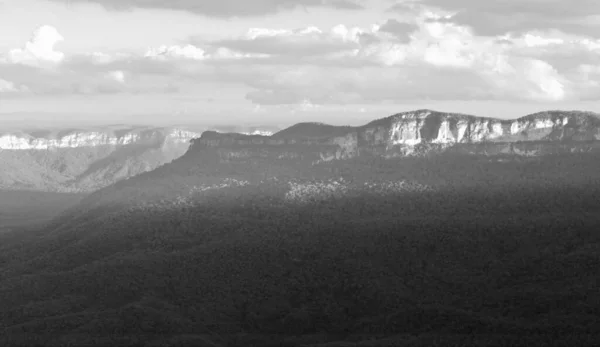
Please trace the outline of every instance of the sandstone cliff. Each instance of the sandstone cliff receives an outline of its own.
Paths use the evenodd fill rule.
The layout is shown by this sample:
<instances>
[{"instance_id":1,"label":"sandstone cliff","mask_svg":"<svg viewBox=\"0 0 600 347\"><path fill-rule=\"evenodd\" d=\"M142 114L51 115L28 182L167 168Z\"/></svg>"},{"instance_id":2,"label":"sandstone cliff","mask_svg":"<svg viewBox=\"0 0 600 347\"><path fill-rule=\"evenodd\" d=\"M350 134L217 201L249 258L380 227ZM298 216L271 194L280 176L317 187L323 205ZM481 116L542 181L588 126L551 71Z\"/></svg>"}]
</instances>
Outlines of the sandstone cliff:
<instances>
[{"instance_id":1,"label":"sandstone cliff","mask_svg":"<svg viewBox=\"0 0 600 347\"><path fill-rule=\"evenodd\" d=\"M480 170L489 159L471 155L494 155L532 156L578 152L600 151L600 120L595 114L580 112L544 112L512 120L504 120L423 110L398 114L355 127L340 127L317 123L300 123L269 136L204 131L200 137L190 140L191 144L185 154L168 164L119 182L93 193L82 202L81 209L90 211L99 206L113 206L116 211L122 207L147 203L161 210L168 206L205 202L209 204L223 194L243 198L239 193L224 191L238 187L249 187L264 194L272 190L289 199L301 201L361 192L381 194L388 191L414 193L442 187L448 182L459 182L464 186L469 185L470 170ZM515 171L505 171L505 165L498 164L490 172L483 175L490 183L497 184L508 178L501 178L507 172L515 175ZM408 156L424 156L444 153L467 154L461 158L442 156L431 162L418 158L397 161L380 159ZM566 169L544 167L547 177ZM245 196L251 200L257 193L252 191ZM498 158L489 162L501 163L505 158ZM454 176L448 177L450 166L454 171Z\"/></svg>"},{"instance_id":2,"label":"sandstone cliff","mask_svg":"<svg viewBox=\"0 0 600 347\"><path fill-rule=\"evenodd\" d=\"M0 134L0 189L84 192L91 191L146 171L152 170L184 154L189 146L189 140L201 134L184 129L133 127L108 128L94 129L73 129L57 131L23 131Z\"/></svg>"},{"instance_id":3,"label":"sandstone cliff","mask_svg":"<svg viewBox=\"0 0 600 347\"><path fill-rule=\"evenodd\" d=\"M104 146L121 146L137 144L156 145L186 143L192 138L199 136L198 133L180 129L156 128L129 128L131 129L105 130L87 130L73 129L54 132L16 132L0 134L0 150L47 150L67 148L93 147Z\"/></svg>"},{"instance_id":4,"label":"sandstone cliff","mask_svg":"<svg viewBox=\"0 0 600 347\"><path fill-rule=\"evenodd\" d=\"M424 110L401 113L371 122L360 127L339 127L316 123L301 123L269 136L247 136L239 134L222 134L211 131L204 132L200 138L192 140L189 155L209 149L217 151L220 160L226 161L235 158L270 156L274 158L294 158L300 160L308 160L312 163L348 158L364 155L375 155L387 157L410 155L422 155L445 152L492 155L497 154L540 155L561 152L592 151L600 147L600 118L593 113L573 111L551 111L538 113L511 120L506 120Z\"/></svg>"}]
</instances>

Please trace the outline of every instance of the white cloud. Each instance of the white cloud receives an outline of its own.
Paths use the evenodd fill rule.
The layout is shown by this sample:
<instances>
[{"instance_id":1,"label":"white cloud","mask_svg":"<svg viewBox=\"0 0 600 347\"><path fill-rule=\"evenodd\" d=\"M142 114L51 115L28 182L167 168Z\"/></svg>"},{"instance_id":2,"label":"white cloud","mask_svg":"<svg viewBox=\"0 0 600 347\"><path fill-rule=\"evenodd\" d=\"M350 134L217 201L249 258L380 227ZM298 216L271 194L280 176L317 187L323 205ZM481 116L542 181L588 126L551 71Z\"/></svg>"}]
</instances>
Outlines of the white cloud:
<instances>
[{"instance_id":1,"label":"white cloud","mask_svg":"<svg viewBox=\"0 0 600 347\"><path fill-rule=\"evenodd\" d=\"M111 79L120 83L125 83L125 74L124 72L120 70L115 70L117 71L112 71L107 74L107 76Z\"/></svg>"},{"instance_id":2,"label":"white cloud","mask_svg":"<svg viewBox=\"0 0 600 347\"><path fill-rule=\"evenodd\" d=\"M128 10L134 8L168 10L176 10L187 11L196 14L225 18L238 17L245 17L260 16L270 14L274 14L286 10L292 10L298 8L328 8L344 10L359 10L364 8L361 0L246 0L242 1L238 0L180 0L176 1L120 0L70 0L71 3L96 3L102 5L111 10ZM51 0L56 2L65 0Z\"/></svg>"},{"instance_id":3,"label":"white cloud","mask_svg":"<svg viewBox=\"0 0 600 347\"><path fill-rule=\"evenodd\" d=\"M256 39L260 37L274 37L282 35L290 35L294 32L284 29L278 29L258 28L251 28L242 36L247 39L252 40Z\"/></svg>"},{"instance_id":4,"label":"white cloud","mask_svg":"<svg viewBox=\"0 0 600 347\"><path fill-rule=\"evenodd\" d=\"M516 36L510 35L505 35L500 38L505 47L505 54L512 56L542 60L548 63L561 74L568 73L576 69L581 65L587 64L591 65L600 64L600 40L593 40L575 35L563 33L555 30L549 31L542 31L536 30Z\"/></svg>"},{"instance_id":5,"label":"white cloud","mask_svg":"<svg viewBox=\"0 0 600 347\"><path fill-rule=\"evenodd\" d=\"M382 43L377 45L371 45L357 51L355 55L357 57L372 61L389 66L399 65L405 62L408 56L409 50L407 46L394 43Z\"/></svg>"},{"instance_id":6,"label":"white cloud","mask_svg":"<svg viewBox=\"0 0 600 347\"><path fill-rule=\"evenodd\" d=\"M529 47L546 46L556 44L560 44L564 43L564 40L560 38L546 38L528 33L526 34L525 34L523 38L525 45Z\"/></svg>"},{"instance_id":7,"label":"white cloud","mask_svg":"<svg viewBox=\"0 0 600 347\"><path fill-rule=\"evenodd\" d=\"M248 98L257 104L299 103L306 98L317 104L394 101L423 98L440 99L490 99L556 101L577 98L575 85L544 59L535 56L513 55L514 47L498 44L498 38L476 36L469 28L448 22L437 22L427 19L417 21L419 29L412 34L409 42L403 43L393 42L388 39L362 46L342 58L362 60L364 68L367 61L385 66L373 65L369 68L358 69L359 65L347 66L340 64L337 68L316 64L310 68L298 68L291 66L273 66L270 74L263 74L259 82L249 80L248 84L256 89L248 94ZM519 43L523 47L553 47L566 41L558 38L549 38L534 34L522 36ZM365 30L355 30L353 36L341 26L331 30L340 37L360 42L354 38ZM379 35L376 30L370 34Z\"/></svg>"},{"instance_id":8,"label":"white cloud","mask_svg":"<svg viewBox=\"0 0 600 347\"><path fill-rule=\"evenodd\" d=\"M349 28L342 24L332 27L331 33L336 37L341 38L342 41L347 42L353 42L358 43L360 35L365 33L365 30L357 27Z\"/></svg>"},{"instance_id":9,"label":"white cloud","mask_svg":"<svg viewBox=\"0 0 600 347\"><path fill-rule=\"evenodd\" d=\"M521 33L537 29L555 29L593 36L598 36L600 25L598 18L600 14L600 3L596 0L579 0L575 2L562 0L426 0L419 0L415 3L422 10L432 10L440 9L453 16L446 20L471 27L478 35L492 36L505 34L510 32ZM394 7L400 11L405 7L401 4Z\"/></svg>"},{"instance_id":10,"label":"white cloud","mask_svg":"<svg viewBox=\"0 0 600 347\"><path fill-rule=\"evenodd\" d=\"M265 54L257 54L245 53L234 50L227 47L217 47L210 52L193 44L188 44L184 46L177 45L169 46L161 46L157 48L152 48L148 49L144 56L145 58L162 61L169 61L182 59L189 60L201 61L223 59L260 58L267 57L269 56Z\"/></svg>"},{"instance_id":11,"label":"white cloud","mask_svg":"<svg viewBox=\"0 0 600 347\"><path fill-rule=\"evenodd\" d=\"M480 36L470 27L454 23L447 15L428 10L409 18L398 20L383 20L368 27L350 27L342 24L327 28L309 27L293 29L252 28L231 39L208 42L191 39L188 44L159 46L137 54L111 54L96 52L67 57L53 48L63 38L49 27L39 29L24 49L10 51L8 62L31 65L30 70L4 71L0 62L0 74L15 85L26 85L36 92L118 93L146 90L160 90L166 85L177 87L202 82L234 85L241 94L257 105L301 105L299 110L307 110L323 104L370 104L421 99L444 100L480 100L485 99L558 101L591 98L598 89L600 58L600 41L556 30L534 30L498 36ZM56 68L41 72L32 68L40 66L42 62L53 63Z\"/></svg>"},{"instance_id":12,"label":"white cloud","mask_svg":"<svg viewBox=\"0 0 600 347\"><path fill-rule=\"evenodd\" d=\"M382 24L375 24L369 29L337 25L328 30L312 27L292 29L253 28L234 39L209 43L207 47L191 44L183 46L163 46L147 52L144 57L171 65L163 72L189 79L197 78L244 85L251 88L246 97L257 105L295 104L306 105L394 102L405 100L428 98L441 100L460 99L489 99L555 101L577 99L584 91L575 83L592 74L583 73L564 75L547 56L532 53L552 52L579 39L579 46L592 52L595 42L554 32L547 33L534 31L517 36L489 37L477 36L470 28L452 23L444 17L428 13L415 18L408 42L390 34L389 29L404 30L404 25L381 31ZM155 72L158 66L149 66Z\"/></svg>"},{"instance_id":13,"label":"white cloud","mask_svg":"<svg viewBox=\"0 0 600 347\"><path fill-rule=\"evenodd\" d=\"M534 96L541 91L541 97L553 100L561 100L564 98L565 94L564 84L561 82L561 78L553 67L544 61L538 60L529 60L524 70L527 79L539 87L539 91L534 91Z\"/></svg>"},{"instance_id":14,"label":"white cloud","mask_svg":"<svg viewBox=\"0 0 600 347\"><path fill-rule=\"evenodd\" d=\"M65 39L58 33L57 29L51 26L45 25L37 28L33 33L31 39L27 42L23 48L10 50L8 54L8 61L12 63L17 63L35 66L46 63L60 63L64 58L64 53L55 50L55 45Z\"/></svg>"},{"instance_id":15,"label":"white cloud","mask_svg":"<svg viewBox=\"0 0 600 347\"><path fill-rule=\"evenodd\" d=\"M93 64L99 65L103 65L129 59L135 59L136 57L135 55L124 53L119 53L109 54L101 52L94 52L90 53L82 54L76 57L72 57L68 60L72 61L73 59L86 62L90 62Z\"/></svg>"},{"instance_id":16,"label":"white cloud","mask_svg":"<svg viewBox=\"0 0 600 347\"><path fill-rule=\"evenodd\" d=\"M157 48L151 48L146 52L145 57L150 58L157 59L180 58L190 59L197 60L203 60L206 58L205 51L202 49L190 44L183 46L174 45L176 46L161 46Z\"/></svg>"},{"instance_id":17,"label":"white cloud","mask_svg":"<svg viewBox=\"0 0 600 347\"><path fill-rule=\"evenodd\" d=\"M28 88L25 86L19 86L12 82L4 79L0 78L0 93L10 93L27 92Z\"/></svg>"},{"instance_id":18,"label":"white cloud","mask_svg":"<svg viewBox=\"0 0 600 347\"><path fill-rule=\"evenodd\" d=\"M342 52L347 52L359 48L360 35L365 32L359 28L349 29L342 25L338 25L327 32L313 26L293 30L285 29L252 28L238 37L230 39L215 41L207 44L214 50L224 48L247 57L272 57L299 60L309 58L321 57Z\"/></svg>"}]
</instances>

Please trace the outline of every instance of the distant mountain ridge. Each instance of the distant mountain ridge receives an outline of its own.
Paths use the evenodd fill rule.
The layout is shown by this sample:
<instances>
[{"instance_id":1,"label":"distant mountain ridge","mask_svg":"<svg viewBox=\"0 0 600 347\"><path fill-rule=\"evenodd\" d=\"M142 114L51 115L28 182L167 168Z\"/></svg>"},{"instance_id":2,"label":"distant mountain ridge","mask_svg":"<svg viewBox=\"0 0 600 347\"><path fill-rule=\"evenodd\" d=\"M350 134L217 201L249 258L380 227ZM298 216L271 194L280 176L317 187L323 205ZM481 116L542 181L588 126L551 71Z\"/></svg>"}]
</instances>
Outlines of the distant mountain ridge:
<instances>
[{"instance_id":1,"label":"distant mountain ridge","mask_svg":"<svg viewBox=\"0 0 600 347\"><path fill-rule=\"evenodd\" d=\"M127 145L137 143L181 142L186 144L192 138L199 136L197 132L174 128L152 128L129 128L114 130L93 130L71 129L54 132L13 132L4 134L0 133L0 149L20 150L41 149L70 148L102 146Z\"/></svg>"},{"instance_id":2,"label":"distant mountain ridge","mask_svg":"<svg viewBox=\"0 0 600 347\"><path fill-rule=\"evenodd\" d=\"M328 196L330 190L365 191L381 190L393 184L404 190L426 189L445 180L443 173L426 179L426 161L406 160L404 165L401 161L387 160L397 158L431 157L434 162L450 163L456 160L467 162L478 160L500 162L515 159L519 161L547 155L565 155L569 158L578 153L600 153L600 118L595 113L575 111L554 111L542 112L511 120L504 120L428 110L418 110L397 114L370 122L361 126L336 126L319 123L299 123L268 136L206 131L198 138L193 138L187 152L170 163L119 182L93 193L81 203L89 210L94 206L110 205L115 201L136 205L142 201L148 201L153 204L160 200L168 205L178 201L187 201L199 191L205 192L224 189L231 186L231 182L245 182L243 185L275 187L283 192L297 187L312 192L310 196ZM343 177L348 177L352 182L340 183ZM421 162L422 167L405 167ZM454 154L473 158L453 158ZM381 171L378 166L392 168Z\"/></svg>"},{"instance_id":3,"label":"distant mountain ridge","mask_svg":"<svg viewBox=\"0 0 600 347\"><path fill-rule=\"evenodd\" d=\"M180 127L111 126L103 127L79 129L78 128L54 130L24 130L5 132L0 132L0 150L17 150L71 148L137 144L146 143L146 144L162 142L187 143L193 138L200 137L201 132L195 131ZM273 131L252 128L245 131L240 130L239 134L271 136Z\"/></svg>"},{"instance_id":4,"label":"distant mountain ridge","mask_svg":"<svg viewBox=\"0 0 600 347\"><path fill-rule=\"evenodd\" d=\"M279 131L257 128L223 127L201 132L180 127L175 128L119 125L102 128L56 130L52 131L36 130L0 133L0 189L19 189L53 191L89 192L157 168L178 158L177 166L187 161L209 167L222 163L242 163L256 165L292 165L297 168L314 166L319 163L365 156L385 157L420 156L447 153L459 153L473 155L502 155L535 156L547 154L600 151L600 118L597 113L578 111L545 111L507 120L424 109L401 113L375 120L361 126L337 126L320 123L299 123Z\"/></svg>"},{"instance_id":5,"label":"distant mountain ridge","mask_svg":"<svg viewBox=\"0 0 600 347\"><path fill-rule=\"evenodd\" d=\"M117 181L155 168L169 162L185 153L192 138L200 136L199 132L178 128L158 127L108 126L85 129L68 129L48 131L42 130L17 131L0 133L0 189L75 192L88 192L111 184Z\"/></svg>"},{"instance_id":6,"label":"distant mountain ridge","mask_svg":"<svg viewBox=\"0 0 600 347\"><path fill-rule=\"evenodd\" d=\"M600 147L596 142L600 139L600 118L596 113L577 111L549 111L536 113L515 119L507 120L454 113L446 113L426 109L409 112L404 112L370 122L362 126L335 126L318 123L300 123L276 133L269 137L234 134L223 134L212 131L205 131L200 138L192 140L190 151L201 151L207 148L219 148L224 156L244 156L260 147L265 150L292 146L307 148L297 158L311 156L314 161L324 161L354 157L358 155L371 154L389 157L411 155L423 155L448 151L457 151L474 154L511 154L540 155L557 151L590 151Z\"/></svg>"},{"instance_id":7,"label":"distant mountain ridge","mask_svg":"<svg viewBox=\"0 0 600 347\"><path fill-rule=\"evenodd\" d=\"M27 190L61 192L89 192L109 185L117 181L154 169L183 155L188 149L191 139L201 137L201 131L195 127L176 126L172 127L155 127L140 125L117 124L104 126L60 129L25 129L0 132L0 190ZM274 132L258 127L246 127L240 126L234 128L242 133L270 135Z\"/></svg>"},{"instance_id":8,"label":"distant mountain ridge","mask_svg":"<svg viewBox=\"0 0 600 347\"><path fill-rule=\"evenodd\" d=\"M508 121L420 109L379 119L361 126L340 127L317 123L300 123L268 136L206 130L188 146L177 141L176 149L186 153L166 164L155 166L168 155L166 142L93 146L47 150L0 150L0 169L24 166L14 179L29 179L35 164L65 181L54 181L38 172L35 177L67 187L88 187L126 177L87 195L41 227L0 233L0 340L3 345L44 345L197 346L423 346L438 345L491 346L599 346L597 323L600 297L596 284L600 278L600 215L600 150L599 123L593 113L552 111ZM4 166L12 154L16 161Z\"/></svg>"}]
</instances>

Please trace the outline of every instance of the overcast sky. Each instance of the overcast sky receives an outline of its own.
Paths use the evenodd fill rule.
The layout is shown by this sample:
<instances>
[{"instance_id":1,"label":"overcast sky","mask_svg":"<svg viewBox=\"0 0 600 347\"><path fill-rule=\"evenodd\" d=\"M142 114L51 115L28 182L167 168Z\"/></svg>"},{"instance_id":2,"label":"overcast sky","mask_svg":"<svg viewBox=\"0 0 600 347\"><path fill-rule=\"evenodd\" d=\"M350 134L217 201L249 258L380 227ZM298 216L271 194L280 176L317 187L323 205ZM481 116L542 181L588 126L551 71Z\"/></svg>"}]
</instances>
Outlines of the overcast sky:
<instances>
[{"instance_id":1,"label":"overcast sky","mask_svg":"<svg viewBox=\"0 0 600 347\"><path fill-rule=\"evenodd\" d=\"M424 108L506 118L513 118L544 109L583 109L600 112L600 0L581 0L231 0L0 0L0 120L11 121L22 119L39 124L50 121L128 123L290 123L303 120L356 124L402 111Z\"/></svg>"}]
</instances>

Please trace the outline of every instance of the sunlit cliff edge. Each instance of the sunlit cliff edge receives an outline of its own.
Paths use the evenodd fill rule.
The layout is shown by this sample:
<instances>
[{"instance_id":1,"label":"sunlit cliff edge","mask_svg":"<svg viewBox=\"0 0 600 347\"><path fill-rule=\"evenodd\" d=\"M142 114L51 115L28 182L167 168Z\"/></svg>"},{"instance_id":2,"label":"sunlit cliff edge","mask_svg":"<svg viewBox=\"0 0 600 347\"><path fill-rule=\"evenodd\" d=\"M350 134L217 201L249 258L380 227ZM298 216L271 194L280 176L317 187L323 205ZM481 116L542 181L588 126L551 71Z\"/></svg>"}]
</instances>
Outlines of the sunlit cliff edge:
<instances>
[{"instance_id":1,"label":"sunlit cliff edge","mask_svg":"<svg viewBox=\"0 0 600 347\"><path fill-rule=\"evenodd\" d=\"M91 131L74 129L51 133L37 132L28 133L24 132L0 133L0 149L21 150L33 150L68 148L100 146L114 146L121 145L159 143L165 142L180 143L187 143L191 138L198 137L198 133L180 129L149 128L147 129L128 129L105 131Z\"/></svg>"},{"instance_id":2,"label":"sunlit cliff edge","mask_svg":"<svg viewBox=\"0 0 600 347\"><path fill-rule=\"evenodd\" d=\"M600 118L596 113L577 111L546 111L508 120L426 110L400 113L373 121L361 126L336 126L319 123L300 123L274 133L259 130L243 133L229 133L214 131L199 132L175 128L117 128L85 131L74 129L55 132L40 132L0 133L0 157L4 165L0 169L0 189L26 189L53 191L92 191L158 168L178 159L162 171L187 166L219 171L217 163L234 163L264 167L279 165L309 168L323 162L368 156L387 158L452 153L493 156L498 155L536 156L549 154L593 152L600 151Z\"/></svg>"},{"instance_id":3,"label":"sunlit cliff edge","mask_svg":"<svg viewBox=\"0 0 600 347\"><path fill-rule=\"evenodd\" d=\"M189 149L180 157L167 164L118 182L93 193L82 202L81 209L90 211L99 206L115 205L115 201L131 207L146 203L161 210L168 206L186 205L207 199L213 192L231 188L232 182L242 182L257 189L280 189L283 197L292 194L295 198L307 196L311 199L347 191L374 192L388 191L392 186L404 192L425 191L431 188L429 181L414 180L421 175L412 168L391 165L395 172L382 173L377 169L378 161L371 162L371 158L392 158L452 154L492 157L498 155L534 157L549 154L565 154L600 151L600 119L594 113L553 111L534 114L512 120L505 120L423 110L397 114L370 122L362 126L335 126L319 123L299 123L269 136L205 131L197 138L191 139ZM432 182L437 182L444 177L435 176Z\"/></svg>"},{"instance_id":4,"label":"sunlit cliff edge","mask_svg":"<svg viewBox=\"0 0 600 347\"><path fill-rule=\"evenodd\" d=\"M71 129L56 131L24 131L5 133L0 133L0 160L3 164L0 168L0 189L75 192L88 192L111 184L115 182L155 168L169 162L185 153L189 146L190 138L199 137L199 133L183 129L138 127L106 127L98 129Z\"/></svg>"},{"instance_id":5,"label":"sunlit cliff edge","mask_svg":"<svg viewBox=\"0 0 600 347\"><path fill-rule=\"evenodd\" d=\"M76 192L89 192L106 186L118 181L152 170L181 156L188 150L191 139L200 137L201 133L196 128L174 127L156 127L125 125L109 125L82 129L34 130L5 131L0 133L0 190L22 190ZM240 133L268 135L273 133L256 127Z\"/></svg>"},{"instance_id":6,"label":"sunlit cliff edge","mask_svg":"<svg viewBox=\"0 0 600 347\"><path fill-rule=\"evenodd\" d=\"M191 153L211 148L222 150L221 156L225 158L249 155L253 150L290 149L278 155L306 157L297 153L291 148L314 148L311 154L316 162L355 157L361 155L372 154L388 157L458 151L473 154L505 154L540 155L546 153L588 151L600 148L600 119L596 113L575 111L551 111L536 113L515 119L505 120L452 113L445 113L429 110L419 110L411 112L406 112L373 121L365 125L356 127L340 127L317 123L300 123L269 136L246 136L238 134L223 134L211 131L204 132L200 138L192 140Z\"/></svg>"}]
</instances>

